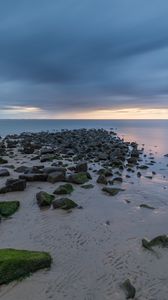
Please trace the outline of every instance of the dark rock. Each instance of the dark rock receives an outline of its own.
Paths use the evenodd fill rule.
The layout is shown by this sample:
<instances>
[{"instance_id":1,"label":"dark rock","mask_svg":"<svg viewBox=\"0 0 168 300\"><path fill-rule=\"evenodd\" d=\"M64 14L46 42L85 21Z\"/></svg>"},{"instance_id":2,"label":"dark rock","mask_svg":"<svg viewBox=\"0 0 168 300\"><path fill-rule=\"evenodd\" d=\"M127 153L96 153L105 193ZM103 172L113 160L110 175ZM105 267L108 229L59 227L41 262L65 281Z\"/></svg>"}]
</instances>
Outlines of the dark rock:
<instances>
[{"instance_id":1,"label":"dark rock","mask_svg":"<svg viewBox=\"0 0 168 300\"><path fill-rule=\"evenodd\" d=\"M2 158L1 156L0 158L0 164L5 164L9 162L7 160Z\"/></svg>"},{"instance_id":2,"label":"dark rock","mask_svg":"<svg viewBox=\"0 0 168 300\"><path fill-rule=\"evenodd\" d=\"M53 172L49 174L47 180L48 182L53 183L64 181L65 181L65 174L61 172Z\"/></svg>"},{"instance_id":3,"label":"dark rock","mask_svg":"<svg viewBox=\"0 0 168 300\"><path fill-rule=\"evenodd\" d=\"M97 183L99 184L103 184L107 185L108 182L107 181L106 177L103 175L99 175L99 177L97 179Z\"/></svg>"},{"instance_id":4,"label":"dark rock","mask_svg":"<svg viewBox=\"0 0 168 300\"><path fill-rule=\"evenodd\" d=\"M67 210L77 207L77 204L72 200L68 198L59 198L61 199L57 199L53 201L53 207L54 209L61 208L65 210Z\"/></svg>"},{"instance_id":5,"label":"dark rock","mask_svg":"<svg viewBox=\"0 0 168 300\"><path fill-rule=\"evenodd\" d=\"M9 176L10 176L10 174L8 170L6 169L0 169L0 177Z\"/></svg>"},{"instance_id":6,"label":"dark rock","mask_svg":"<svg viewBox=\"0 0 168 300\"><path fill-rule=\"evenodd\" d=\"M86 172L79 172L81 173L76 173L72 174L68 177L68 181L76 184L84 184L84 183L88 182L89 178L88 180L88 173Z\"/></svg>"},{"instance_id":7,"label":"dark rock","mask_svg":"<svg viewBox=\"0 0 168 300\"><path fill-rule=\"evenodd\" d=\"M68 194L72 193L74 189L72 185L68 183L67 184L61 185L54 191L54 194L59 195L64 194Z\"/></svg>"},{"instance_id":8,"label":"dark rock","mask_svg":"<svg viewBox=\"0 0 168 300\"><path fill-rule=\"evenodd\" d=\"M107 193L111 196L113 196L117 195L120 191L124 191L124 189L119 188L115 188L105 187L102 189L102 191Z\"/></svg>"},{"instance_id":9,"label":"dark rock","mask_svg":"<svg viewBox=\"0 0 168 300\"><path fill-rule=\"evenodd\" d=\"M154 209L155 209L155 208L146 204L141 204L140 207L141 208Z\"/></svg>"},{"instance_id":10,"label":"dark rock","mask_svg":"<svg viewBox=\"0 0 168 300\"><path fill-rule=\"evenodd\" d=\"M88 169L87 162L81 162L77 164L75 170L77 173L83 172L87 172Z\"/></svg>"},{"instance_id":11,"label":"dark rock","mask_svg":"<svg viewBox=\"0 0 168 300\"><path fill-rule=\"evenodd\" d=\"M152 250L150 249L154 246L168 247L168 236L166 235L160 235L149 241L145 239L142 239L142 246L148 249L148 250Z\"/></svg>"},{"instance_id":12,"label":"dark rock","mask_svg":"<svg viewBox=\"0 0 168 300\"><path fill-rule=\"evenodd\" d=\"M141 178L140 177L142 176L141 172L137 172L137 177Z\"/></svg>"},{"instance_id":13,"label":"dark rock","mask_svg":"<svg viewBox=\"0 0 168 300\"><path fill-rule=\"evenodd\" d=\"M88 189L94 188L94 185L90 184L84 184L86 185L82 185L81 188Z\"/></svg>"},{"instance_id":14,"label":"dark rock","mask_svg":"<svg viewBox=\"0 0 168 300\"><path fill-rule=\"evenodd\" d=\"M47 192L41 191L40 192L36 194L37 204L38 202L39 207L41 207L50 206L54 199L55 198L54 195L48 194Z\"/></svg>"},{"instance_id":15,"label":"dark rock","mask_svg":"<svg viewBox=\"0 0 168 300\"><path fill-rule=\"evenodd\" d=\"M38 181L43 181L41 182L47 181L48 175L46 174L35 174L31 173L33 174L24 174L19 176L20 179L23 179L29 182Z\"/></svg>"},{"instance_id":16,"label":"dark rock","mask_svg":"<svg viewBox=\"0 0 168 300\"><path fill-rule=\"evenodd\" d=\"M123 284L122 285L122 286L126 293L126 299L133 299L135 298L136 290L134 286L132 284L128 278L127 280L125 280Z\"/></svg>"}]
</instances>

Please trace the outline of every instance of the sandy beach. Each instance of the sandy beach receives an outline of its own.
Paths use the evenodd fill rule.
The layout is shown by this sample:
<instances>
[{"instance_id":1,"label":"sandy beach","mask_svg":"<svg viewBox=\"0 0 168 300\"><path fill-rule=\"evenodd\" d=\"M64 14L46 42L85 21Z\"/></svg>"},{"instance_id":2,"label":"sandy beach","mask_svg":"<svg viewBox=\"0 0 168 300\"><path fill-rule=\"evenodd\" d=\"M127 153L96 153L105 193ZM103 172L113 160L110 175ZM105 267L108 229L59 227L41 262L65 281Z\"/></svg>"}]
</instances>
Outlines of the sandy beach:
<instances>
[{"instance_id":1,"label":"sandy beach","mask_svg":"<svg viewBox=\"0 0 168 300\"><path fill-rule=\"evenodd\" d=\"M141 170L141 178L137 177L137 171L136 166L132 167L135 172L129 172L125 168L122 172L123 183L115 183L114 186L125 189L112 197L102 191L103 185L97 183L97 172L102 166L102 161L96 162L88 162L88 168L92 178L89 183L95 186L90 189L83 189L81 185L73 184L74 190L70 196L82 209L77 208L66 211L60 209L46 208L40 209L37 204L36 195L39 191L45 191L51 194L62 183L38 182L28 182L25 191L0 194L0 201L19 200L21 205L19 210L10 218L2 219L0 226L0 248L11 248L44 251L50 252L53 262L50 270L39 271L22 281L14 282L0 287L0 299L5 300L45 300L49 299L58 300L66 299L95 300L123 300L127 298L121 285L128 277L136 289L135 299L144 300L167 300L168 286L168 272L167 263L168 249L156 246L154 253L142 248L142 241L144 237L151 239L158 235L167 234L168 222L167 216L168 212L167 195L168 159L164 157L158 160L156 146L152 149L144 148L141 164L147 164L154 155L156 163L152 165L146 170ZM8 151L9 156L2 157L8 160L8 165L14 165L15 169L20 166L26 166L43 165L49 168L53 162L47 161L42 163L31 160L34 154L25 154L18 151L19 147L15 147L13 155ZM12 169L8 168L11 178L18 178L19 174ZM156 209L140 208L140 204L146 204ZM0 182L0 187L4 186L7 178L3 177ZM75 162L63 160L69 166L73 166ZM138 145L140 150L143 145ZM152 171L157 173L152 176ZM114 168L113 172L118 171ZM111 176L109 180L115 177Z\"/></svg>"}]
</instances>

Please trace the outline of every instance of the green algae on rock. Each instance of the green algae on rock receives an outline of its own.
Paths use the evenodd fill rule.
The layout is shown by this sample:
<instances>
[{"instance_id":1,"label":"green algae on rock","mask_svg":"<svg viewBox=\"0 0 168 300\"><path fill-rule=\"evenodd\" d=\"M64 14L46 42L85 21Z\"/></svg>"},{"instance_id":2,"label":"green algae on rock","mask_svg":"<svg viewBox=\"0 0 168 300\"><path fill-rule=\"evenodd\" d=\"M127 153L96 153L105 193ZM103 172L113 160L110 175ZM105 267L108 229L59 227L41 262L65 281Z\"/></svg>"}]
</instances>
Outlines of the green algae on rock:
<instances>
[{"instance_id":1,"label":"green algae on rock","mask_svg":"<svg viewBox=\"0 0 168 300\"><path fill-rule=\"evenodd\" d=\"M168 247L168 236L166 235L160 235L156 237L151 240L150 241L144 238L143 240L142 238L142 246L147 249L150 250L155 246Z\"/></svg>"},{"instance_id":2,"label":"green algae on rock","mask_svg":"<svg viewBox=\"0 0 168 300\"><path fill-rule=\"evenodd\" d=\"M74 189L72 185L68 183L67 184L61 185L54 191L54 194L59 195L64 194L68 194L72 193Z\"/></svg>"},{"instance_id":3,"label":"green algae on rock","mask_svg":"<svg viewBox=\"0 0 168 300\"><path fill-rule=\"evenodd\" d=\"M88 177L88 173L86 172L82 172L78 173L75 173L69 176L69 181L76 184L83 184L87 182L88 182L89 178Z\"/></svg>"},{"instance_id":4,"label":"green algae on rock","mask_svg":"<svg viewBox=\"0 0 168 300\"><path fill-rule=\"evenodd\" d=\"M11 216L13 214L17 211L20 205L20 202L18 201L1 201L0 204L0 216L5 217Z\"/></svg>"},{"instance_id":5,"label":"green algae on rock","mask_svg":"<svg viewBox=\"0 0 168 300\"><path fill-rule=\"evenodd\" d=\"M105 187L102 189L102 191L107 193L111 196L113 196L117 195L120 191L124 191L124 189L119 188L115 188Z\"/></svg>"},{"instance_id":6,"label":"green algae on rock","mask_svg":"<svg viewBox=\"0 0 168 300\"><path fill-rule=\"evenodd\" d=\"M44 252L32 251L23 250L9 249L0 249L0 284L6 284L14 280L20 279L30 275L32 273L44 268L49 268L51 265L52 259L49 253Z\"/></svg>"},{"instance_id":7,"label":"green algae on rock","mask_svg":"<svg viewBox=\"0 0 168 300\"><path fill-rule=\"evenodd\" d=\"M50 206L55 197L53 197L55 196L47 193L48 192L41 191L40 192L36 194L37 204L38 202L39 207L41 207Z\"/></svg>"},{"instance_id":8,"label":"green algae on rock","mask_svg":"<svg viewBox=\"0 0 168 300\"><path fill-rule=\"evenodd\" d=\"M74 208L78 206L74 201L68 198L59 198L61 199L57 199L53 201L53 207L54 209L61 208L65 210L70 210L68 209Z\"/></svg>"}]
</instances>

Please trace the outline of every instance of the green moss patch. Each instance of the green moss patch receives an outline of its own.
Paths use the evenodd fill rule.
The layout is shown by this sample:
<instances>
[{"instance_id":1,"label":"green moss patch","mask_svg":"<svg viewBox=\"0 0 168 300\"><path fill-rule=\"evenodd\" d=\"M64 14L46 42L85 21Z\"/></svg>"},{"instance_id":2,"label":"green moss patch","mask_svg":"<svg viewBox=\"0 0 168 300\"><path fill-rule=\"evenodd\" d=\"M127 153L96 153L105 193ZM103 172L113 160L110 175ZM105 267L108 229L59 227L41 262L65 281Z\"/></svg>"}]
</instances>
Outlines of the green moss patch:
<instances>
[{"instance_id":1,"label":"green moss patch","mask_svg":"<svg viewBox=\"0 0 168 300\"><path fill-rule=\"evenodd\" d=\"M54 196L54 195L49 194L46 192L42 191L36 194L36 196L37 202L40 208L41 207L50 206L55 197Z\"/></svg>"},{"instance_id":2,"label":"green moss patch","mask_svg":"<svg viewBox=\"0 0 168 300\"><path fill-rule=\"evenodd\" d=\"M70 184L63 184L65 185L60 185L54 192L54 194L58 195L67 194L71 194L69 193L73 192L74 189L72 185Z\"/></svg>"},{"instance_id":3,"label":"green moss patch","mask_svg":"<svg viewBox=\"0 0 168 300\"><path fill-rule=\"evenodd\" d=\"M116 188L105 187L101 190L107 193L111 196L113 196L117 195L120 191L124 191L124 189Z\"/></svg>"},{"instance_id":4,"label":"green moss patch","mask_svg":"<svg viewBox=\"0 0 168 300\"><path fill-rule=\"evenodd\" d=\"M0 215L4 217L6 217L10 216L15 213L18 209L20 205L20 202L18 201L2 201L4 202L0 202Z\"/></svg>"},{"instance_id":5,"label":"green moss patch","mask_svg":"<svg viewBox=\"0 0 168 300\"><path fill-rule=\"evenodd\" d=\"M88 180L88 174L84 172L79 172L81 173L76 173L70 176L70 181L76 184L83 184L87 182L88 182L89 178Z\"/></svg>"},{"instance_id":6,"label":"green moss patch","mask_svg":"<svg viewBox=\"0 0 168 300\"><path fill-rule=\"evenodd\" d=\"M50 254L49 254L45 252L29 251L25 250L7 249L0 249L0 284L5 284L18 279L28 276L32 273L37 271L37 270L50 267L52 259L51 258Z\"/></svg>"},{"instance_id":7,"label":"green moss patch","mask_svg":"<svg viewBox=\"0 0 168 300\"><path fill-rule=\"evenodd\" d=\"M53 203L53 208L55 209L60 208L66 210L68 210L74 208L78 206L77 203L76 203L72 200L68 198L59 198L61 199L54 200Z\"/></svg>"}]
</instances>

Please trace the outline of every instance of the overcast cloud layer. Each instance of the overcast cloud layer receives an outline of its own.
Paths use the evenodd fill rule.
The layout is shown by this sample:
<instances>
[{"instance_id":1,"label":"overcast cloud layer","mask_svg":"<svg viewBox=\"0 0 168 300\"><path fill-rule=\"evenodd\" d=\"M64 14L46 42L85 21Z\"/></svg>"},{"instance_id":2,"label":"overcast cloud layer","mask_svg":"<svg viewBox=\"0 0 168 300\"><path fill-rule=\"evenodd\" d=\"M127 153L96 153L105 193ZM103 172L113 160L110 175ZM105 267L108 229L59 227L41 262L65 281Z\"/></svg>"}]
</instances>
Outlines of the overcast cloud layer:
<instances>
[{"instance_id":1,"label":"overcast cloud layer","mask_svg":"<svg viewBox=\"0 0 168 300\"><path fill-rule=\"evenodd\" d=\"M23 106L39 108L47 112L72 112L84 109L88 110L95 109L141 107L168 108L168 16L168 0L54 0L0 0L0 110Z\"/></svg>"}]
</instances>

